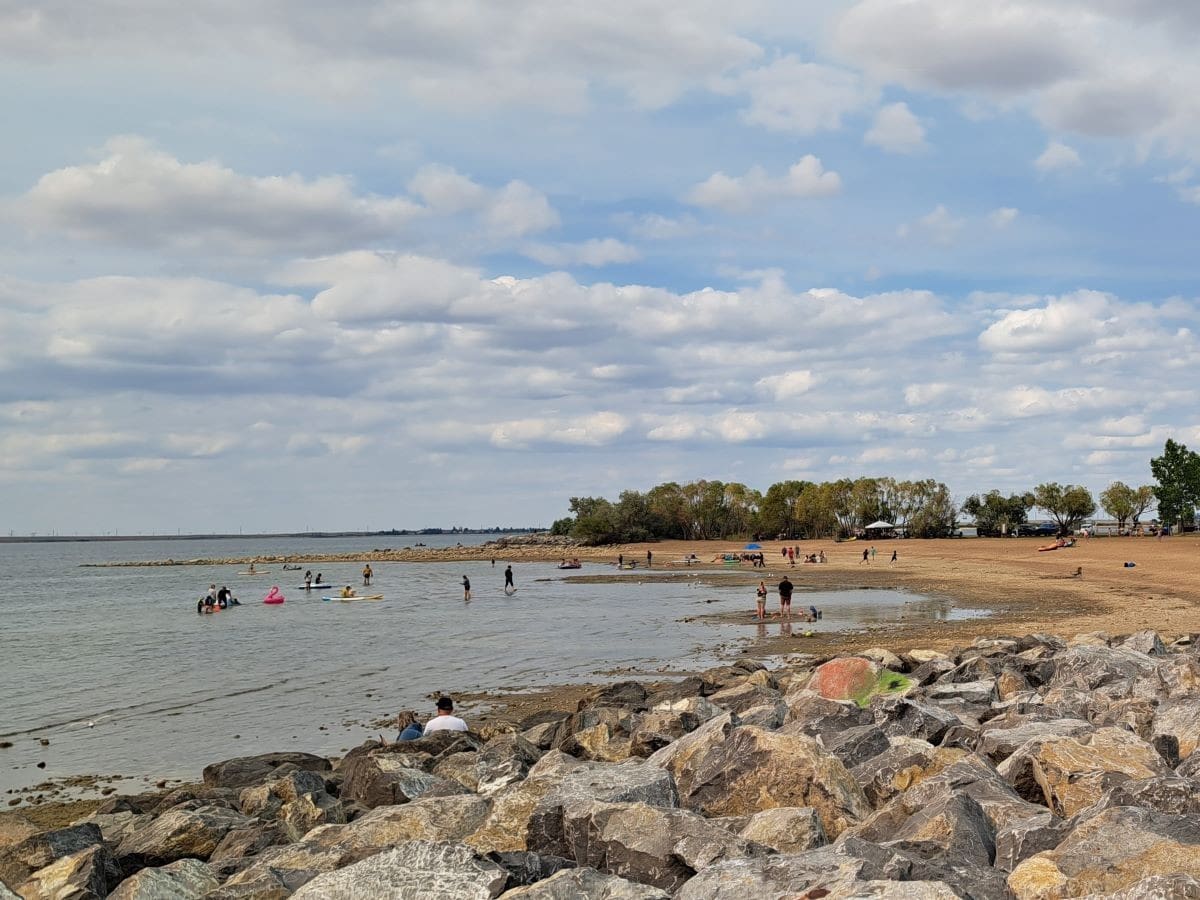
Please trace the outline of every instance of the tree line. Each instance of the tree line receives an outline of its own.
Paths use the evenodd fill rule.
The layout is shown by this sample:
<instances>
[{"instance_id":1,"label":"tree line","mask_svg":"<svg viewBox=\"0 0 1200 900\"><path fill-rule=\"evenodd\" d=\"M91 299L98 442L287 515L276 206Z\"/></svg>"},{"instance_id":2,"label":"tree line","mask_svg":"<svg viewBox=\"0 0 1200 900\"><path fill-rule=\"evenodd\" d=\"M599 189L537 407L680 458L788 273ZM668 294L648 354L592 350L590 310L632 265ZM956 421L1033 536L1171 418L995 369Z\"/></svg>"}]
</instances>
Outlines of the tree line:
<instances>
[{"instance_id":1,"label":"tree line","mask_svg":"<svg viewBox=\"0 0 1200 900\"><path fill-rule=\"evenodd\" d=\"M1096 499L1085 486L1047 482L1023 493L1004 494L998 490L972 495L959 505L945 484L933 479L899 480L883 476L820 482L789 480L772 484L765 493L738 482L700 480L687 483L667 482L645 491L625 490L615 502L602 497L570 497L570 515L554 522L551 531L592 545L674 539L695 541L751 537L793 540L838 539L861 533L869 525L880 520L903 526L910 537L937 538L956 533L960 512L970 516L983 536L1017 532L1035 507L1046 511L1062 534L1070 534L1102 507L1122 531L1135 527L1155 501L1163 523L1193 522L1200 499L1200 455L1168 439L1162 456L1150 461L1157 484L1133 487L1120 482L1111 483Z\"/></svg>"}]
</instances>

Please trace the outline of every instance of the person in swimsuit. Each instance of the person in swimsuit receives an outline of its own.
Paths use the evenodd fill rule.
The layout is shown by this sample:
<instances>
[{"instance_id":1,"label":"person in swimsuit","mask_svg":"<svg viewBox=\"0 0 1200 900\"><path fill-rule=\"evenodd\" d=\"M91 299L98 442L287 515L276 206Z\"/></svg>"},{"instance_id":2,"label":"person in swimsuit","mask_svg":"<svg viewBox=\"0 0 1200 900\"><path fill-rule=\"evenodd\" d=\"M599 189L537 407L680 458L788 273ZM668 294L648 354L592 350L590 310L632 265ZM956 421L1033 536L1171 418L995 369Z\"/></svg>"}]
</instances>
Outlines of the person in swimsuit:
<instances>
[{"instance_id":1,"label":"person in swimsuit","mask_svg":"<svg viewBox=\"0 0 1200 900\"><path fill-rule=\"evenodd\" d=\"M307 570L304 577L305 589L311 589L312 585L313 577L311 570Z\"/></svg>"},{"instance_id":2,"label":"person in swimsuit","mask_svg":"<svg viewBox=\"0 0 1200 900\"><path fill-rule=\"evenodd\" d=\"M765 608L768 592L764 582L761 580L756 592L756 620L761 622L765 620Z\"/></svg>"},{"instance_id":3,"label":"person in swimsuit","mask_svg":"<svg viewBox=\"0 0 1200 900\"><path fill-rule=\"evenodd\" d=\"M364 587L365 586L369 586L373 575L373 572L369 563L364 566L362 573Z\"/></svg>"}]
</instances>

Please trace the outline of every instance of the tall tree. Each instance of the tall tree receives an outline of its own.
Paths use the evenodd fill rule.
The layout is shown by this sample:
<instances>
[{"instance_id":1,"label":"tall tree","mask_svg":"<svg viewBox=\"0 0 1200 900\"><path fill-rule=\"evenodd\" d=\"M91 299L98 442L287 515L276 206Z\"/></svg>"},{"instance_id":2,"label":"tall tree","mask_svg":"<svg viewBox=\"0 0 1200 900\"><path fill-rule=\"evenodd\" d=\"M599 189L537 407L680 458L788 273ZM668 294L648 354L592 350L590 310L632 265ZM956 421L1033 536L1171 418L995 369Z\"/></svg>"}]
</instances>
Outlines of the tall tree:
<instances>
[{"instance_id":1,"label":"tall tree","mask_svg":"<svg viewBox=\"0 0 1200 900\"><path fill-rule=\"evenodd\" d=\"M972 495L962 504L962 511L974 518L980 536L995 535L1014 532L1018 526L1026 521L1028 509L1035 504L1032 494L1014 494L1004 497L999 490L994 489L983 495Z\"/></svg>"},{"instance_id":2,"label":"tall tree","mask_svg":"<svg viewBox=\"0 0 1200 900\"><path fill-rule=\"evenodd\" d=\"M1036 487L1033 492L1035 505L1043 509L1051 515L1057 523L1060 533L1069 534L1087 517L1095 511L1096 505L1091 493L1085 487L1074 485L1061 485L1057 483L1044 483Z\"/></svg>"},{"instance_id":3,"label":"tall tree","mask_svg":"<svg viewBox=\"0 0 1200 900\"><path fill-rule=\"evenodd\" d=\"M1099 498L1102 508L1117 521L1119 530L1124 531L1128 523L1136 525L1140 517L1154 500L1154 487L1146 485L1135 488L1118 481L1112 483L1101 493Z\"/></svg>"},{"instance_id":4,"label":"tall tree","mask_svg":"<svg viewBox=\"0 0 1200 900\"><path fill-rule=\"evenodd\" d=\"M1160 520L1165 523L1175 523L1185 519L1194 518L1195 507L1200 500L1200 455L1187 449L1186 445L1167 439L1162 456L1153 458L1149 464L1157 483L1152 490L1157 500Z\"/></svg>"}]
</instances>

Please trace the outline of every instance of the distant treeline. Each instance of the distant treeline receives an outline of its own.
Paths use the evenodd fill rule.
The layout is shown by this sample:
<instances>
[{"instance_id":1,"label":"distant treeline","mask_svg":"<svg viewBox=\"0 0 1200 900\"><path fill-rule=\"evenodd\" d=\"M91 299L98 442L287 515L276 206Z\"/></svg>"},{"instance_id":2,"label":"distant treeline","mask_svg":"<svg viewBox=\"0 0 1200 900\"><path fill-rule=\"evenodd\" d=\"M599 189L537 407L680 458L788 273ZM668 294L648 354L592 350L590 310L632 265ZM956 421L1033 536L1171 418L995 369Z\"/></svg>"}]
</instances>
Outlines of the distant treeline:
<instances>
[{"instance_id":1,"label":"distant treeline","mask_svg":"<svg viewBox=\"0 0 1200 900\"><path fill-rule=\"evenodd\" d=\"M1022 493L1005 495L997 489L956 502L946 485L933 479L902 481L887 477L864 477L823 482L791 480L773 484L763 493L744 484L702 480L683 484L668 481L645 492L624 491L616 502L600 497L571 497L570 516L555 521L551 531L592 545L673 539L698 540L743 538L796 540L837 539L863 533L866 527L878 521L894 524L911 538L949 537L959 529L959 513L966 513L982 536L1019 533L1032 508L1044 509L1064 535L1080 527L1098 508L1088 488L1049 482ZM1164 485L1132 487L1116 481L1100 494L1100 503L1122 529L1135 525L1157 498L1163 509ZM1190 521L1195 514L1192 501L1178 502L1179 488L1172 488L1171 520ZM1153 460L1157 476L1161 459Z\"/></svg>"}]
</instances>

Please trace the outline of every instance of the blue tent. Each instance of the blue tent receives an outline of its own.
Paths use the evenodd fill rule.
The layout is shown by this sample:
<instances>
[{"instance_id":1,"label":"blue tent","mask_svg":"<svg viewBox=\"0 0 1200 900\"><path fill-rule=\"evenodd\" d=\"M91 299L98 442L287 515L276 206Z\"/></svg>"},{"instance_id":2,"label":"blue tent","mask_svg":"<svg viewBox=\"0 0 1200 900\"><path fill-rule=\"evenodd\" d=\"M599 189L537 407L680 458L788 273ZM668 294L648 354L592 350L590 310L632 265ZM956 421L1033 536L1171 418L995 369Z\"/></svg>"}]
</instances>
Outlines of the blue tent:
<instances>
[{"instance_id":1,"label":"blue tent","mask_svg":"<svg viewBox=\"0 0 1200 900\"><path fill-rule=\"evenodd\" d=\"M753 543L746 544L744 548L746 550L757 550L762 549L760 544L751 542Z\"/></svg>"}]
</instances>

